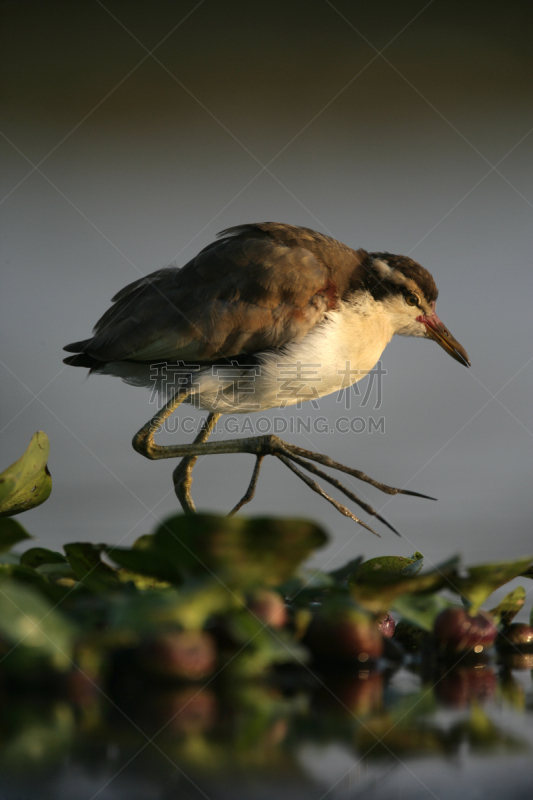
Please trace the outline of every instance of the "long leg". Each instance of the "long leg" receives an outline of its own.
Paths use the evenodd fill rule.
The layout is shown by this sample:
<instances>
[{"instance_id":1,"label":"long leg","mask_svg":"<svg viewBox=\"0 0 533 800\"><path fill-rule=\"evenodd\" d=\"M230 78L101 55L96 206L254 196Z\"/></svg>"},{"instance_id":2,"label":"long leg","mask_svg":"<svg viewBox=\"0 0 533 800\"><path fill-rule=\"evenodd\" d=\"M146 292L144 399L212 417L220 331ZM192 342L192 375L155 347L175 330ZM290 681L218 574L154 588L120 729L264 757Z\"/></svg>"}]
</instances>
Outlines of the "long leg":
<instances>
[{"instance_id":1,"label":"long leg","mask_svg":"<svg viewBox=\"0 0 533 800\"><path fill-rule=\"evenodd\" d=\"M290 460L305 467L303 461L317 462L325 466L345 473L370 484L388 494L404 494L422 497L428 497L412 491L391 487L376 481L360 471L345 466L327 456L307 450L285 442L273 435L266 435L234 440L211 442L205 441L211 431L208 418L202 431L193 443L187 444L162 446L155 443L153 439L154 435L164 422L192 392L190 388L178 393L150 420L143 426L133 439L133 446L136 451L150 459L157 460L167 458L185 457L186 462L183 468L183 475L187 473L187 462L194 464L193 458L201 455L245 453L254 455L257 459L254 473L246 494L234 510L235 511L251 499L255 490L261 461L260 457L272 455L277 457L288 467ZM312 489L332 503L332 500L317 483L303 475L293 462L290 469ZM370 513L380 518L376 511L370 506L357 498L354 493L346 489L336 480L329 481ZM357 518L344 506L333 500L334 506L343 514L368 527ZM306 468L323 478L325 474L308 464ZM189 493L187 500L190 504L186 510L193 511L194 507ZM181 478L181 471L177 478Z\"/></svg>"},{"instance_id":2,"label":"long leg","mask_svg":"<svg viewBox=\"0 0 533 800\"><path fill-rule=\"evenodd\" d=\"M195 513L196 509L190 491L192 483L192 470L199 456L189 456L183 458L173 473L173 479L175 492L185 513ZM204 421L199 432L194 441L194 444L201 443L207 441L221 415L216 413L210 413Z\"/></svg>"}]
</instances>

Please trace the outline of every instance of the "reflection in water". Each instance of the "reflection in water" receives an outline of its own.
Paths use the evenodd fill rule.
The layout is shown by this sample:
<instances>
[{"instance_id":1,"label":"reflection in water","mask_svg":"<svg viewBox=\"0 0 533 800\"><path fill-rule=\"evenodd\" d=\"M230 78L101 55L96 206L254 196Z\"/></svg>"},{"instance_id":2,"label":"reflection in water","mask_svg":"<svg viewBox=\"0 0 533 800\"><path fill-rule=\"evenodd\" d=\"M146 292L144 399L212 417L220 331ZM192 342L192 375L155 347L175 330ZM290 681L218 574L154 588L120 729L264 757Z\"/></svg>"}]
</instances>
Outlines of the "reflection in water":
<instances>
[{"instance_id":1,"label":"reflection in water","mask_svg":"<svg viewBox=\"0 0 533 800\"><path fill-rule=\"evenodd\" d=\"M518 787L526 780L533 736L524 729L531 712L530 662L526 654L522 663L496 669L485 664L459 666L431 676L418 669L366 669L320 674L312 678L305 668L284 667L269 681L225 681L223 675L205 685L177 682L138 673L119 664L102 687L74 672L62 685L7 688L2 696L1 771L6 778L3 797L68 798L66 787L86 798L191 797L228 798L243 790L247 797L323 797L394 797L391 787L411 776L411 792L439 784L439 798L450 796L458 772L477 770L481 783L496 762L510 785ZM505 765L514 765L510 774Z\"/></svg>"}]
</instances>

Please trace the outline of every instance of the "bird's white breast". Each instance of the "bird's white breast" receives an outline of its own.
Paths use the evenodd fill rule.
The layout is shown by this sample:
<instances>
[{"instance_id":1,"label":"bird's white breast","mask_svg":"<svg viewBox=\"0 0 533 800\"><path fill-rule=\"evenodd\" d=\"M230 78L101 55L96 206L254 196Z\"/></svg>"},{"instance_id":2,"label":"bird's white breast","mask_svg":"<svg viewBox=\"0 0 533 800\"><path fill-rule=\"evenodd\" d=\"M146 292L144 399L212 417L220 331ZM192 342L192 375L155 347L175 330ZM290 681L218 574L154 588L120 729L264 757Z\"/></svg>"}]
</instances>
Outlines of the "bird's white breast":
<instances>
[{"instance_id":1,"label":"bird's white breast","mask_svg":"<svg viewBox=\"0 0 533 800\"><path fill-rule=\"evenodd\" d=\"M368 293L362 291L335 310L328 312L324 319L302 341L288 344L280 350L261 353L254 374L230 366L218 370L215 375L210 368L198 376L196 397L190 401L206 410L222 413L245 413L294 404L306 400L312 400L348 387L366 375L376 364L394 332L390 317L380 303L376 303Z\"/></svg>"}]
</instances>

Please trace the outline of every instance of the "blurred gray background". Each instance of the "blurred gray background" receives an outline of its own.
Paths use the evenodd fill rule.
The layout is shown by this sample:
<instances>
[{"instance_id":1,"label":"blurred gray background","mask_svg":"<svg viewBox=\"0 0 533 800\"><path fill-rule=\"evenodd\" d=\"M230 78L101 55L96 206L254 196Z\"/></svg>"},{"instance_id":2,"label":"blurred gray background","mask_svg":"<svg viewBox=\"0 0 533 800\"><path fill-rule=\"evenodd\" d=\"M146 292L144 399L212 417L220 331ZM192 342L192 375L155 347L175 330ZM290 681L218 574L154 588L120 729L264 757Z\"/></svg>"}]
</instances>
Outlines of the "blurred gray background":
<instances>
[{"instance_id":1,"label":"blurred gray background","mask_svg":"<svg viewBox=\"0 0 533 800\"><path fill-rule=\"evenodd\" d=\"M364 485L352 485L404 533L400 541L378 523L379 540L338 514L276 461L268 459L249 513L309 516L325 524L333 541L313 562L332 568L355 556L421 551L433 562L459 551L472 562L531 553L532 353L530 347L533 233L533 137L531 5L521 2L407 2L347 0L139 2L107 0L100 2L1 2L4 85L1 131L2 292L0 369L2 374L1 468L20 457L35 429L45 430L51 440L52 497L20 520L48 548L78 539L128 544L178 508L171 484L172 462L150 463L133 452L130 438L154 411L148 391L62 365L62 345L88 336L113 294L127 283L170 262L183 264L222 229L242 222L273 220L312 227L356 247L411 255L433 272L440 290L438 314L469 353L473 369L466 371L432 342L396 338L384 352L383 406L377 411L352 397L352 416L385 417L385 433L288 435L301 446L320 450L383 481L438 496L439 503L404 497L389 498ZM250 456L210 456L198 462L192 491L200 509L228 510L245 490L253 463ZM282 412L336 418L346 407L331 395L314 411L309 404Z\"/></svg>"}]
</instances>

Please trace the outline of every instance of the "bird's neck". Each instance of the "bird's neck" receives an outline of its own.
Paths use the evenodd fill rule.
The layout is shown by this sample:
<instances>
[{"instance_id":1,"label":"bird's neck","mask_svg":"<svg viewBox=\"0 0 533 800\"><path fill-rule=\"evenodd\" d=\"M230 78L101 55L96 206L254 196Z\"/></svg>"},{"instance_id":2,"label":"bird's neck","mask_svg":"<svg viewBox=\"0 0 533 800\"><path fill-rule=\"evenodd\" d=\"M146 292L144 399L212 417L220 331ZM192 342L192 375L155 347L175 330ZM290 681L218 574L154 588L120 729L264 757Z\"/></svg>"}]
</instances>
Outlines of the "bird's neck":
<instances>
[{"instance_id":1,"label":"bird's neck","mask_svg":"<svg viewBox=\"0 0 533 800\"><path fill-rule=\"evenodd\" d=\"M322 323L314 328L302 341L284 347L281 356L268 355L268 362L280 361L316 364L317 374L321 376L319 391L320 395L336 391L358 381L374 368L387 344L395 333L390 315L383 304L375 301L368 291L360 291L353 294L349 301L343 302L333 311L328 312Z\"/></svg>"},{"instance_id":2,"label":"bird's neck","mask_svg":"<svg viewBox=\"0 0 533 800\"><path fill-rule=\"evenodd\" d=\"M395 332L393 319L386 305L374 299L368 291L361 291L353 294L349 300L341 305L338 311L331 315L332 329L329 336L336 359L348 358L358 370L361 377L375 366L383 351Z\"/></svg>"}]
</instances>

